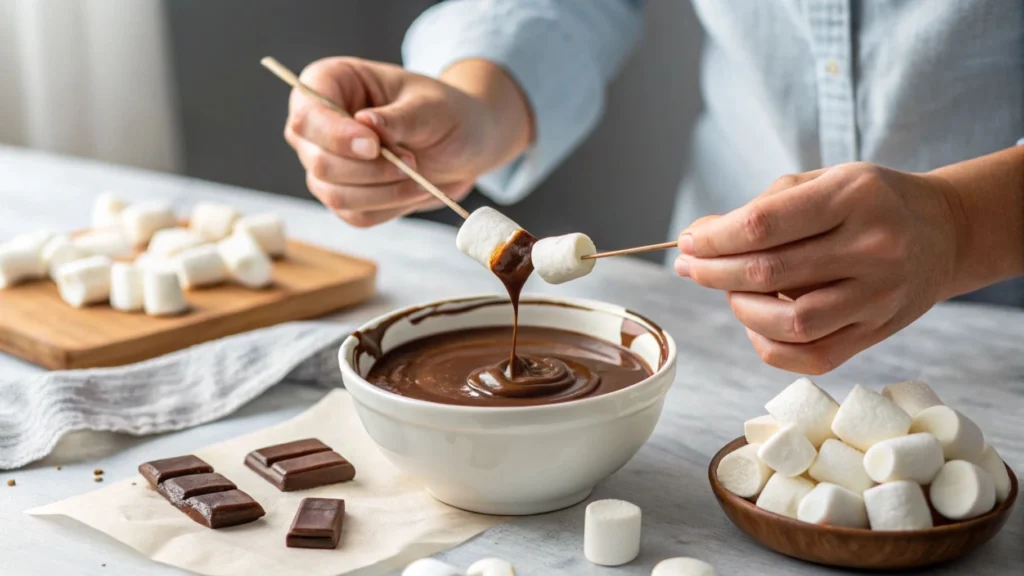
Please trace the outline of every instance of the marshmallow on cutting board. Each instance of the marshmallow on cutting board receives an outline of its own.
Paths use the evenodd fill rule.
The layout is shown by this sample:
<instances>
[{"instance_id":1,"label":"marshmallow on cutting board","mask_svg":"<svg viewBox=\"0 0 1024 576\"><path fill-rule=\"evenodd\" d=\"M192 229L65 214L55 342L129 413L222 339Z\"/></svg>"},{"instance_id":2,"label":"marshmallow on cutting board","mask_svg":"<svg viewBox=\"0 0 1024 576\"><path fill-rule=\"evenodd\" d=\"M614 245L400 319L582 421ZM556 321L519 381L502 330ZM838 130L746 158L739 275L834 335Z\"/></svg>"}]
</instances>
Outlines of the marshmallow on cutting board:
<instances>
[{"instance_id":1,"label":"marshmallow on cutting board","mask_svg":"<svg viewBox=\"0 0 1024 576\"><path fill-rule=\"evenodd\" d=\"M159 202L145 202L126 207L121 213L121 228L130 243L135 246L146 246L156 231L167 228L174 228L177 224L175 214L169 205Z\"/></svg>"},{"instance_id":2,"label":"marshmallow on cutting board","mask_svg":"<svg viewBox=\"0 0 1024 576\"><path fill-rule=\"evenodd\" d=\"M596 253L596 248L592 240L584 234L578 233L573 233L561 236L545 238L537 241L532 248L531 256L535 271L546 282L550 284L561 284L584 276L590 273L596 263L594 259L583 260L582 256L589 256Z\"/></svg>"},{"instance_id":3,"label":"marshmallow on cutting board","mask_svg":"<svg viewBox=\"0 0 1024 576\"><path fill-rule=\"evenodd\" d=\"M491 256L497 250L505 245L522 228L515 222L492 208L483 207L473 211L470 215L462 224L457 234L456 243L458 249L478 262L486 268L490 269Z\"/></svg>"},{"instance_id":4,"label":"marshmallow on cutting board","mask_svg":"<svg viewBox=\"0 0 1024 576\"><path fill-rule=\"evenodd\" d=\"M798 507L797 518L807 523L856 528L868 528L869 524L866 508L861 495L839 485L828 483L819 483L803 498Z\"/></svg>"},{"instance_id":5,"label":"marshmallow on cutting board","mask_svg":"<svg viewBox=\"0 0 1024 576\"><path fill-rule=\"evenodd\" d=\"M112 261L106 256L97 255L68 263L61 266L57 269L55 280L60 295L64 301L76 308L105 301L109 299L111 284L111 273Z\"/></svg>"},{"instance_id":6,"label":"marshmallow on cutting board","mask_svg":"<svg viewBox=\"0 0 1024 576\"><path fill-rule=\"evenodd\" d=\"M815 448L819 448L825 439L834 437L831 426L840 405L827 393L807 378L799 378L765 405L766 411L781 425L792 424L798 427Z\"/></svg>"},{"instance_id":7,"label":"marshmallow on cutting board","mask_svg":"<svg viewBox=\"0 0 1024 576\"><path fill-rule=\"evenodd\" d=\"M782 427L762 444L758 451L758 458L777 473L792 477L802 475L811 465L815 459L817 452L812 444L800 431L796 426L789 424Z\"/></svg>"},{"instance_id":8,"label":"marshmallow on cutting board","mask_svg":"<svg viewBox=\"0 0 1024 576\"><path fill-rule=\"evenodd\" d=\"M173 261L174 268L183 287L188 289L217 284L226 280L228 276L227 268L217 246L209 244L184 250L176 255Z\"/></svg>"},{"instance_id":9,"label":"marshmallow on cutting board","mask_svg":"<svg viewBox=\"0 0 1024 576\"><path fill-rule=\"evenodd\" d=\"M992 510L996 502L996 491L994 481L990 474L975 464L962 460L953 460L944 464L930 485L929 494L931 502L938 513L947 519L956 521L965 520L979 516Z\"/></svg>"},{"instance_id":10,"label":"marshmallow on cutting board","mask_svg":"<svg viewBox=\"0 0 1024 576\"><path fill-rule=\"evenodd\" d=\"M147 315L154 316L168 316L181 314L187 311L189 307L176 272L168 268L150 267L143 270L143 292L144 310Z\"/></svg>"},{"instance_id":11,"label":"marshmallow on cutting board","mask_svg":"<svg viewBox=\"0 0 1024 576\"><path fill-rule=\"evenodd\" d=\"M272 213L265 213L240 218L235 222L234 231L248 233L259 245L262 250L269 256L273 258L284 256L286 249L286 243L285 228L283 220L279 215Z\"/></svg>"},{"instance_id":12,"label":"marshmallow on cutting board","mask_svg":"<svg viewBox=\"0 0 1024 576\"><path fill-rule=\"evenodd\" d=\"M808 475L818 482L836 484L858 494L874 486L874 482L865 470L864 461L864 453L835 439L828 439L822 445L814 462L808 470Z\"/></svg>"},{"instance_id":13,"label":"marshmallow on cutting board","mask_svg":"<svg viewBox=\"0 0 1024 576\"><path fill-rule=\"evenodd\" d=\"M94 202L91 216L92 228L115 228L120 226L121 220L121 213L127 206L123 200L111 193L106 192L99 195Z\"/></svg>"},{"instance_id":14,"label":"marshmallow on cutting board","mask_svg":"<svg viewBox=\"0 0 1024 576\"><path fill-rule=\"evenodd\" d=\"M891 400L912 417L916 416L919 412L929 407L943 404L940 398L926 383L919 381L905 381L884 386L881 395Z\"/></svg>"},{"instance_id":15,"label":"marshmallow on cutting board","mask_svg":"<svg viewBox=\"0 0 1024 576\"><path fill-rule=\"evenodd\" d=\"M979 460L984 450L985 443L982 431L974 422L961 413L946 406L932 406L921 411L913 419L910 431L914 433L929 433L936 437L942 446L945 460L964 460L975 462Z\"/></svg>"},{"instance_id":16,"label":"marshmallow on cutting board","mask_svg":"<svg viewBox=\"0 0 1024 576\"><path fill-rule=\"evenodd\" d=\"M232 235L218 243L217 248L230 276L239 283L249 288L260 288L269 284L272 279L273 264L258 242L248 233L242 230L236 230Z\"/></svg>"},{"instance_id":17,"label":"marshmallow on cutting board","mask_svg":"<svg viewBox=\"0 0 1024 576\"><path fill-rule=\"evenodd\" d=\"M44 277L47 273L47 268L43 253L46 245L51 239L53 235L48 232L40 232L18 236L7 242L0 245L0 289L28 280Z\"/></svg>"},{"instance_id":18,"label":"marshmallow on cutting board","mask_svg":"<svg viewBox=\"0 0 1024 576\"><path fill-rule=\"evenodd\" d=\"M931 512L921 486L913 481L898 481L876 486L864 492L863 496L871 529L878 531L896 531L917 530L931 528L933 525Z\"/></svg>"},{"instance_id":19,"label":"marshmallow on cutting board","mask_svg":"<svg viewBox=\"0 0 1024 576\"><path fill-rule=\"evenodd\" d=\"M759 444L748 444L728 454L720 461L716 471L716 476L720 484L728 491L742 498L748 499L757 497L771 477L774 472L758 457Z\"/></svg>"},{"instance_id":20,"label":"marshmallow on cutting board","mask_svg":"<svg viewBox=\"0 0 1024 576\"><path fill-rule=\"evenodd\" d=\"M59 267L70 262L89 256L90 254L75 245L67 235L59 235L50 239L44 246L42 252L42 257L50 278L53 279L56 277L56 272Z\"/></svg>"},{"instance_id":21,"label":"marshmallow on cutting board","mask_svg":"<svg viewBox=\"0 0 1024 576\"><path fill-rule=\"evenodd\" d=\"M217 203L200 202L192 210L189 222L190 228L210 241L218 241L230 235L240 215L234 208L229 205Z\"/></svg>"},{"instance_id":22,"label":"marshmallow on cutting board","mask_svg":"<svg viewBox=\"0 0 1024 576\"><path fill-rule=\"evenodd\" d=\"M496 558L485 558L474 563L467 569L466 576L515 576L514 568L512 564L504 560Z\"/></svg>"},{"instance_id":23,"label":"marshmallow on cutting board","mask_svg":"<svg viewBox=\"0 0 1024 576\"><path fill-rule=\"evenodd\" d=\"M890 400L860 385L855 385L840 407L832 423L832 430L843 442L863 452L882 440L906 435L911 426L911 419L909 415Z\"/></svg>"},{"instance_id":24,"label":"marshmallow on cutting board","mask_svg":"<svg viewBox=\"0 0 1024 576\"><path fill-rule=\"evenodd\" d=\"M775 433L779 428L778 422L770 415L765 415L744 421L744 435L748 444L762 443Z\"/></svg>"},{"instance_id":25,"label":"marshmallow on cutting board","mask_svg":"<svg viewBox=\"0 0 1024 576\"><path fill-rule=\"evenodd\" d=\"M904 480L910 480L922 485L930 484L945 462L941 444L933 435L925 433L917 433L886 440L873 445L863 457L863 467L874 481L882 483Z\"/></svg>"},{"instance_id":26,"label":"marshmallow on cutting board","mask_svg":"<svg viewBox=\"0 0 1024 576\"><path fill-rule=\"evenodd\" d=\"M651 572L651 576L718 576L712 565L696 559L679 557L665 560L658 563Z\"/></svg>"},{"instance_id":27,"label":"marshmallow on cutting board","mask_svg":"<svg viewBox=\"0 0 1024 576\"><path fill-rule=\"evenodd\" d=\"M585 513L584 542L584 555L592 563L607 566L618 566L632 561L639 553L641 529L641 509L628 501L609 499L592 502L587 507Z\"/></svg>"},{"instance_id":28,"label":"marshmallow on cutting board","mask_svg":"<svg viewBox=\"0 0 1024 576\"><path fill-rule=\"evenodd\" d=\"M1011 482L1005 464L995 449L991 445L986 445L982 454L977 464L993 477L997 500L1000 504L1007 499L1011 490Z\"/></svg>"},{"instance_id":29,"label":"marshmallow on cutting board","mask_svg":"<svg viewBox=\"0 0 1024 576\"><path fill-rule=\"evenodd\" d=\"M144 307L143 278L142 269L131 263L115 262L111 268L111 279L110 302L111 307L117 310L128 312L141 311Z\"/></svg>"},{"instance_id":30,"label":"marshmallow on cutting board","mask_svg":"<svg viewBox=\"0 0 1024 576\"><path fill-rule=\"evenodd\" d=\"M112 258L128 258L134 253L133 247L125 235L118 229L101 229L90 231L74 237L70 242L79 250L89 255L100 255Z\"/></svg>"},{"instance_id":31,"label":"marshmallow on cutting board","mask_svg":"<svg viewBox=\"0 0 1024 576\"><path fill-rule=\"evenodd\" d=\"M407 566L402 572L402 576L466 576L456 568L433 558L424 558L415 561Z\"/></svg>"},{"instance_id":32,"label":"marshmallow on cutting board","mask_svg":"<svg viewBox=\"0 0 1024 576\"><path fill-rule=\"evenodd\" d=\"M159 258L170 258L187 249L206 244L206 239L198 233L188 228L175 227L158 230L153 235L148 245L147 252Z\"/></svg>"},{"instance_id":33,"label":"marshmallow on cutting board","mask_svg":"<svg viewBox=\"0 0 1024 576\"><path fill-rule=\"evenodd\" d=\"M756 506L774 513L793 518L797 518L799 504L803 499L814 487L814 483L802 477L788 477L781 474L774 474L767 482L756 502Z\"/></svg>"}]
</instances>

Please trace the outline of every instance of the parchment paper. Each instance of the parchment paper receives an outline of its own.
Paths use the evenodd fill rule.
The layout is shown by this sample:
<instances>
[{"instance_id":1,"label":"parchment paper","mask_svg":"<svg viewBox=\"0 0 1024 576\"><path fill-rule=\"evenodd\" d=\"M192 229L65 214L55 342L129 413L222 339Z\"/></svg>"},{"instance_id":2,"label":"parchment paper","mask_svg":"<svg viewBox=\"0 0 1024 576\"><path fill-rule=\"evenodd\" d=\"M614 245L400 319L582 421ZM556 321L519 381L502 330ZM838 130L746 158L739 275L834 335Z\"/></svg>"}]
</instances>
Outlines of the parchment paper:
<instances>
[{"instance_id":1,"label":"parchment paper","mask_svg":"<svg viewBox=\"0 0 1024 576\"><path fill-rule=\"evenodd\" d=\"M502 521L499 517L479 515L454 509L432 499L409 477L387 462L362 427L347 391L335 390L306 412L282 424L193 452L256 499L268 514L252 524L212 531L196 523L167 502L140 475L89 493L27 511L36 516L62 515L71 517L126 544L157 561L210 576L253 576L267 574L278 576L331 576L345 574L364 576L384 574L419 558L445 550ZM284 494L243 465L244 456L253 449L308 437L319 438L355 464L358 473L352 482ZM347 504L341 543L337 550L310 550L285 548L285 536L301 499L308 497L343 498ZM152 460L180 454L153 454Z\"/></svg>"}]
</instances>

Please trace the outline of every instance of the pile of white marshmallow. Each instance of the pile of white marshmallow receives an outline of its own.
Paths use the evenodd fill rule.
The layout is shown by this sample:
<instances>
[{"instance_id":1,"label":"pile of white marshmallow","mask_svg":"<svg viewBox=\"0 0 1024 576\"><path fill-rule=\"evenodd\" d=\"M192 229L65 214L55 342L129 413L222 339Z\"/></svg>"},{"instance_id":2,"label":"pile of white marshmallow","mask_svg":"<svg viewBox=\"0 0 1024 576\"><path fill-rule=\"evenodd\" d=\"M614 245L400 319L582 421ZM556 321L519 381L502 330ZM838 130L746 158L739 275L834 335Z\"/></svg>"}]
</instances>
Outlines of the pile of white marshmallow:
<instances>
[{"instance_id":1,"label":"pile of white marshmallow","mask_svg":"<svg viewBox=\"0 0 1024 576\"><path fill-rule=\"evenodd\" d=\"M190 309L183 290L217 284L230 279L248 288L262 288L271 282L272 258L284 255L285 235L283 220L277 214L262 214L242 217L231 205L201 202L194 207L187 228L179 226L178 219L169 205L157 201L130 205L107 192L96 199L92 215L92 228L83 234L71 236L41 232L23 235L0 245L0 290L24 282L48 277L54 281L63 300L75 308L109 301L112 308L127 312L143 311L152 316L180 315ZM146 251L133 257L144 246Z\"/></svg>"},{"instance_id":2,"label":"pile of white marshmallow","mask_svg":"<svg viewBox=\"0 0 1024 576\"><path fill-rule=\"evenodd\" d=\"M1008 497L1011 484L1005 465L994 448L987 444L979 427L963 414L946 406L925 382L912 381L886 385L880 394L857 384L841 405L809 379L801 377L765 405L768 414L745 422L744 429L748 444L724 457L717 468L717 479L729 492L754 501L759 508L810 523L888 531L919 530L934 526L929 504L948 521L963 521L987 513Z\"/></svg>"}]
</instances>

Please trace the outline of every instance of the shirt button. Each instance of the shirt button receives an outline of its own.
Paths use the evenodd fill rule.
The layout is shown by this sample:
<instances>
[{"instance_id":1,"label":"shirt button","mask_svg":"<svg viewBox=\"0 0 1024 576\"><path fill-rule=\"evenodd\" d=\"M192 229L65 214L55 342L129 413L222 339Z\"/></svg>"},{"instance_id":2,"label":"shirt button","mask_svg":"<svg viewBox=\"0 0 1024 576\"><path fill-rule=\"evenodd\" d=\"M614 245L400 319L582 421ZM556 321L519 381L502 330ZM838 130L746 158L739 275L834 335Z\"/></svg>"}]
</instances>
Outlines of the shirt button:
<instances>
[{"instance_id":1,"label":"shirt button","mask_svg":"<svg viewBox=\"0 0 1024 576\"><path fill-rule=\"evenodd\" d=\"M839 63L833 59L828 61L825 67L826 72L831 75L835 75L839 74Z\"/></svg>"}]
</instances>

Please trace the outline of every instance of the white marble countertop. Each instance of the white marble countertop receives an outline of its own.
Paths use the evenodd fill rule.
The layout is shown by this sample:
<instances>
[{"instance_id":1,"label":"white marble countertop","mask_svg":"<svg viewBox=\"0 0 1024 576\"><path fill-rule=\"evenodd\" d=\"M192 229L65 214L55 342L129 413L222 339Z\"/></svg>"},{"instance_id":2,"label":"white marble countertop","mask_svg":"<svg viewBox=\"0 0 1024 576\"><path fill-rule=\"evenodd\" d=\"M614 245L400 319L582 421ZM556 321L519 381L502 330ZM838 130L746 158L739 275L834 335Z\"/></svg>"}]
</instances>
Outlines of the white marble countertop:
<instances>
[{"instance_id":1,"label":"white marble countertop","mask_svg":"<svg viewBox=\"0 0 1024 576\"><path fill-rule=\"evenodd\" d=\"M674 556L694 556L713 563L721 575L797 575L835 572L780 556L759 547L731 525L719 509L706 480L707 463L718 448L741 433L742 421L763 412L763 404L795 377L761 364L720 294L702 289L652 264L622 258L602 261L588 278L555 288L532 279L527 291L565 294L615 302L654 318L673 334L680 346L679 373L653 438L626 467L598 486L593 498L616 497L633 501L644 509L644 536L640 558L615 570L591 565L582 556L582 507L508 521L441 556L462 567L481 557L494 555L513 561L521 575L580 574L647 575L658 560ZM246 211L277 210L285 216L292 236L376 260L380 264L379 295L369 303L341 316L358 322L392 308L441 297L498 291L497 281L455 250L453 229L415 221L397 222L370 230L355 230L341 223L318 204L167 175L147 173L0 147L0 238L41 228L70 229L86 226L93 197L107 189L131 199L158 198L171 200L183 210L200 199L223 199ZM81 433L66 438L50 458L21 470L0 473L0 576L62 575L101 576L170 575L184 572L151 562L124 546L79 524L25 516L24 510L93 489L92 469L103 468L110 480L129 477L148 453L184 452L288 419L314 403L324 392L288 383L278 386L225 420L178 433L140 439L107 433ZM817 381L842 399L854 382L875 385L916 377L930 382L948 403L974 418L1014 470L1024 473L1024 312L971 305L941 305L905 331ZM1019 575L1024 564L1024 515L1019 506L1001 533L973 556L928 572L938 574ZM0 369L7 378L39 369L0 353ZM6 487L8 477L18 480L15 488Z\"/></svg>"}]
</instances>

